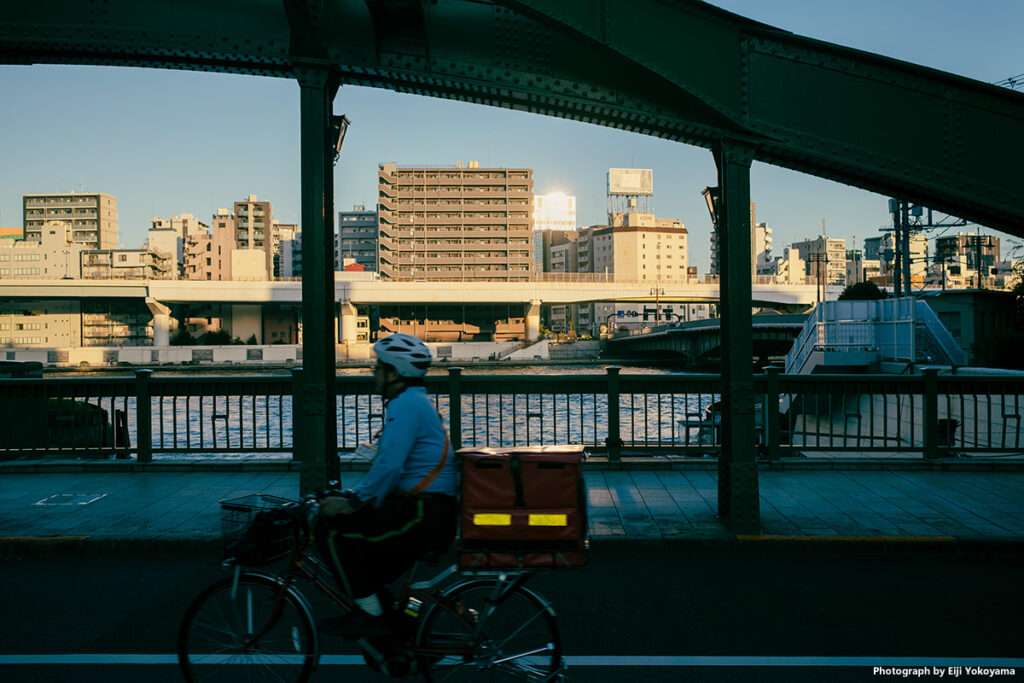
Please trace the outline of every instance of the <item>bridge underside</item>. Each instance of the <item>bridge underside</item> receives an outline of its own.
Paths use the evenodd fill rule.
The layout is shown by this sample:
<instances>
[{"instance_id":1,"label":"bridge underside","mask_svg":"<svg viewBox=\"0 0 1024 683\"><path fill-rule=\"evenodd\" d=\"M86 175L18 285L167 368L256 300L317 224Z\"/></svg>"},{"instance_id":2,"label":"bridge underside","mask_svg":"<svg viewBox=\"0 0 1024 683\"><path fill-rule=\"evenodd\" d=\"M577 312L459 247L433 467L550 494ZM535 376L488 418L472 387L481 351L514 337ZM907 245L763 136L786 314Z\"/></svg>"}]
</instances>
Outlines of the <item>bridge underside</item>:
<instances>
[{"instance_id":1,"label":"bridge underside","mask_svg":"<svg viewBox=\"0 0 1024 683\"><path fill-rule=\"evenodd\" d=\"M718 167L720 255L722 265L723 377L726 383L724 444L719 464L719 514L735 531L756 532L759 527L758 486L753 444L732 434L753 434L753 380L751 375L749 169L756 159L919 203L1023 237L1024 207L1018 162L1024 155L1024 95L948 74L790 34L692 0L456 0L429 3L416 0L196 0L103 1L41 0L7 4L0 20L0 63L96 64L188 69L294 78L300 83L302 150L303 299L307 324L300 389L300 452L308 453L300 485L305 492L336 476L336 427L323 408L335 401L329 351L332 332L325 325L334 297L326 255L332 253L334 96L343 82L510 108L590 122L710 148Z\"/></svg>"},{"instance_id":2,"label":"bridge underside","mask_svg":"<svg viewBox=\"0 0 1024 683\"><path fill-rule=\"evenodd\" d=\"M50 63L146 66L293 78L303 69L331 71L338 82L473 102L596 123L710 148L723 137L755 145L755 159L921 203L1018 236L1024 235L1024 205L1014 161L1024 156L1024 95L949 74L799 36L734 15L697 0L604 0L597 10L592 0L450 0L438 4L403 0L247 0L244 12L236 2L161 0L83 3L78 0L42 0L31 3L9 3L0 19L0 62L12 64Z\"/></svg>"}]
</instances>

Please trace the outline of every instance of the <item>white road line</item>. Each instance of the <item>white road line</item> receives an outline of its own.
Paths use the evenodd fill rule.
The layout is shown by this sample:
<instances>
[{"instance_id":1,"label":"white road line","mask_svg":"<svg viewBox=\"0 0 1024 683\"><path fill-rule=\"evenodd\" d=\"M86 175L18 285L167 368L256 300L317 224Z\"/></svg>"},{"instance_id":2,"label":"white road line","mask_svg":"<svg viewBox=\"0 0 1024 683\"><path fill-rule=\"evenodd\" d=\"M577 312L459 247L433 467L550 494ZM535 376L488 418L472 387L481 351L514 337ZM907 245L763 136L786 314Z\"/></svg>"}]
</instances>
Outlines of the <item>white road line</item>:
<instances>
[{"instance_id":1,"label":"white road line","mask_svg":"<svg viewBox=\"0 0 1024 683\"><path fill-rule=\"evenodd\" d=\"M615 656L592 655L588 656L565 656L568 666L585 667L786 667L946 667L957 666L1024 668L1024 658L878 657L692 656ZM0 654L0 665L177 665L177 656L170 654ZM342 666L365 665L362 655L325 655L320 658L320 666Z\"/></svg>"}]
</instances>

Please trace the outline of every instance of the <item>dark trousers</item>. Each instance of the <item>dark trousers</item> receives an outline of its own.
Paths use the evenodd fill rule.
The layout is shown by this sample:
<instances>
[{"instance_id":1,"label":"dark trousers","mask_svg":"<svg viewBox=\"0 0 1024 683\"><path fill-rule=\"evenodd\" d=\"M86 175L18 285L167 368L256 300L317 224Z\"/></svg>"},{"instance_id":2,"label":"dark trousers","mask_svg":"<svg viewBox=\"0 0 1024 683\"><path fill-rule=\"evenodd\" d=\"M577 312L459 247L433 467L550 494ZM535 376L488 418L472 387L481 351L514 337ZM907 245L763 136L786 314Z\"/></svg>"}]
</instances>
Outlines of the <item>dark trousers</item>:
<instances>
[{"instance_id":1,"label":"dark trousers","mask_svg":"<svg viewBox=\"0 0 1024 683\"><path fill-rule=\"evenodd\" d=\"M381 587L394 581L418 559L429 552L445 552L455 538L458 508L455 497L435 494L425 494L415 497L389 495L378 508L368 505L353 514L319 519L316 534L318 549L334 573L341 587L350 597L359 598L375 594Z\"/></svg>"}]
</instances>

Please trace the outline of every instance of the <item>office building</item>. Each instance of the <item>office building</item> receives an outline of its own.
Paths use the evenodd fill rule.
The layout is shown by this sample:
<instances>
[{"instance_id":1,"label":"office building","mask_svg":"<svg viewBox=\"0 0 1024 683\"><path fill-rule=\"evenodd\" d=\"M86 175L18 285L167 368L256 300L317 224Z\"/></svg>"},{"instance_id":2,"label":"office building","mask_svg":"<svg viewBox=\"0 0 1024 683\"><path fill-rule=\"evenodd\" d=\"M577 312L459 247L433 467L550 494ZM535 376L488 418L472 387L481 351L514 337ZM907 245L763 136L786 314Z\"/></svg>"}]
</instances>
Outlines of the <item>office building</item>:
<instances>
[{"instance_id":1,"label":"office building","mask_svg":"<svg viewBox=\"0 0 1024 683\"><path fill-rule=\"evenodd\" d=\"M103 193L72 193L64 193L23 195L23 214L24 236L26 241L39 241L44 224L59 222L72 228L72 240L88 249L113 249L118 247L118 218L116 197Z\"/></svg>"},{"instance_id":2,"label":"office building","mask_svg":"<svg viewBox=\"0 0 1024 683\"><path fill-rule=\"evenodd\" d=\"M378 171L378 271L383 279L426 280L509 281L530 279L533 270L532 233L533 180L532 169L480 168L478 162L471 161L465 166L460 162L453 167L399 167L395 164L381 164Z\"/></svg>"},{"instance_id":3,"label":"office building","mask_svg":"<svg viewBox=\"0 0 1024 683\"><path fill-rule=\"evenodd\" d=\"M368 270L377 270L377 242L378 220L377 211L366 209L364 205L354 205L352 211L339 211L337 231L334 240L334 271L343 271L345 259L351 259Z\"/></svg>"}]
</instances>

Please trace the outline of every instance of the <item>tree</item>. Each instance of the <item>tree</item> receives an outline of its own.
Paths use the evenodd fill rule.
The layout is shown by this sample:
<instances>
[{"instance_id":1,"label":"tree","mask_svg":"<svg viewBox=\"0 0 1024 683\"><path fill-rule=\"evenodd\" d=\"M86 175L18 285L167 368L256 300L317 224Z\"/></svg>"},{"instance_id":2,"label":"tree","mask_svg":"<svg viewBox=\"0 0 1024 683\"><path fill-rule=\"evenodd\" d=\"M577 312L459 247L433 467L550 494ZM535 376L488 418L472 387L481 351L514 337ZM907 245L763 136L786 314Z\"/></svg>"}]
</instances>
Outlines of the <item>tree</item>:
<instances>
[{"instance_id":1,"label":"tree","mask_svg":"<svg viewBox=\"0 0 1024 683\"><path fill-rule=\"evenodd\" d=\"M838 298L840 300L872 300L889 298L889 295L878 287L874 282L868 281L864 281L847 286Z\"/></svg>"},{"instance_id":2,"label":"tree","mask_svg":"<svg viewBox=\"0 0 1024 683\"><path fill-rule=\"evenodd\" d=\"M247 346L248 345L257 345L258 343L257 339L255 334L252 334L246 341Z\"/></svg>"},{"instance_id":3,"label":"tree","mask_svg":"<svg viewBox=\"0 0 1024 683\"><path fill-rule=\"evenodd\" d=\"M207 345L225 345L230 344L231 338L230 333L225 330L218 330L214 331L211 331L202 336L202 344Z\"/></svg>"},{"instance_id":4,"label":"tree","mask_svg":"<svg viewBox=\"0 0 1024 683\"><path fill-rule=\"evenodd\" d=\"M179 346L191 346L196 344L196 340L183 326L174 337L170 341L170 345Z\"/></svg>"}]
</instances>

